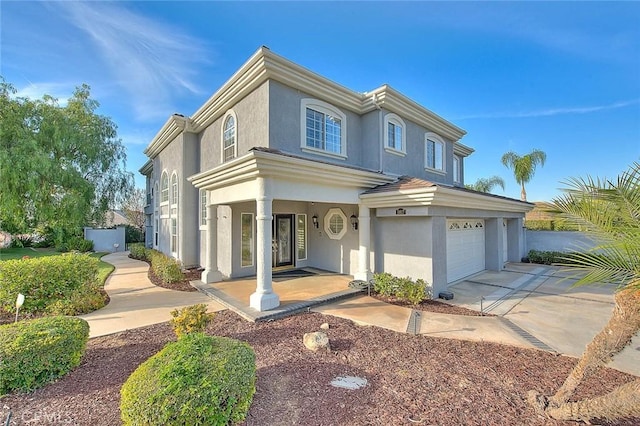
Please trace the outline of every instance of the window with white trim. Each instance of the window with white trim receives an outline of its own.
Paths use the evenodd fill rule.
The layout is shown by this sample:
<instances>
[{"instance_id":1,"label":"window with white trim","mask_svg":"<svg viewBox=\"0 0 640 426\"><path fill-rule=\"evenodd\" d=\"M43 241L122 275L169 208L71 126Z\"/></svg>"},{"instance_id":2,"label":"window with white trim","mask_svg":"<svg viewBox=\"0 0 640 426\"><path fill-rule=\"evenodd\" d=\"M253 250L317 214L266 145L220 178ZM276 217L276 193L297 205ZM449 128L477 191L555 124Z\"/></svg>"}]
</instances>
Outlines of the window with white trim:
<instances>
[{"instance_id":1,"label":"window with white trim","mask_svg":"<svg viewBox=\"0 0 640 426\"><path fill-rule=\"evenodd\" d=\"M160 195L158 190L159 186L157 180L154 185L154 191L153 196L155 207L156 211L160 203Z\"/></svg>"},{"instance_id":2,"label":"window with white trim","mask_svg":"<svg viewBox=\"0 0 640 426\"><path fill-rule=\"evenodd\" d=\"M346 216L341 209L337 208L331 208L327 213L324 218L324 229L330 239L334 239L339 240L346 234L347 230L347 220Z\"/></svg>"},{"instance_id":3,"label":"window with white trim","mask_svg":"<svg viewBox=\"0 0 640 426\"><path fill-rule=\"evenodd\" d=\"M178 204L178 178L176 173L175 172L172 174L171 181L171 205L173 206Z\"/></svg>"},{"instance_id":4,"label":"window with white trim","mask_svg":"<svg viewBox=\"0 0 640 426\"><path fill-rule=\"evenodd\" d=\"M302 131L301 144L302 149L306 151L310 151L335 157L346 158L346 115L338 109L327 103L313 99L302 99L301 104L301 127Z\"/></svg>"},{"instance_id":5,"label":"window with white trim","mask_svg":"<svg viewBox=\"0 0 640 426\"><path fill-rule=\"evenodd\" d=\"M438 171L444 171L444 142L436 135L431 133L426 135L425 140L425 166L426 168Z\"/></svg>"},{"instance_id":6,"label":"window with white trim","mask_svg":"<svg viewBox=\"0 0 640 426\"><path fill-rule=\"evenodd\" d=\"M169 180L168 175L166 171L162 171L161 182L161 193L160 202L163 203L168 203L169 199Z\"/></svg>"},{"instance_id":7,"label":"window with white trim","mask_svg":"<svg viewBox=\"0 0 640 426\"><path fill-rule=\"evenodd\" d=\"M206 190L202 189L199 190L200 210L200 226L202 227L207 225L207 194Z\"/></svg>"},{"instance_id":8,"label":"window with white trim","mask_svg":"<svg viewBox=\"0 0 640 426\"><path fill-rule=\"evenodd\" d=\"M222 129L222 161L225 162L230 160L236 158L237 154L237 118L234 111L230 110L224 117Z\"/></svg>"},{"instance_id":9,"label":"window with white trim","mask_svg":"<svg viewBox=\"0 0 640 426\"><path fill-rule=\"evenodd\" d=\"M453 159L453 179L454 183L460 183L461 181L460 167L461 161L460 157L454 154Z\"/></svg>"},{"instance_id":10,"label":"window with white trim","mask_svg":"<svg viewBox=\"0 0 640 426\"><path fill-rule=\"evenodd\" d=\"M171 217L170 221L171 227L171 232L170 249L173 254L177 254L177 218L174 216L175 217Z\"/></svg>"},{"instance_id":11,"label":"window with white trim","mask_svg":"<svg viewBox=\"0 0 640 426\"><path fill-rule=\"evenodd\" d=\"M254 221L254 217L253 213L241 213L241 267L249 267L254 265L254 231L253 227Z\"/></svg>"},{"instance_id":12,"label":"window with white trim","mask_svg":"<svg viewBox=\"0 0 640 426\"><path fill-rule=\"evenodd\" d=\"M385 150L392 153L402 155L406 154L406 127L404 122L400 117L393 113L385 114L384 121L385 132L384 137Z\"/></svg>"},{"instance_id":13,"label":"window with white trim","mask_svg":"<svg viewBox=\"0 0 640 426\"><path fill-rule=\"evenodd\" d=\"M307 260L307 214L298 214L297 217L297 260Z\"/></svg>"}]
</instances>

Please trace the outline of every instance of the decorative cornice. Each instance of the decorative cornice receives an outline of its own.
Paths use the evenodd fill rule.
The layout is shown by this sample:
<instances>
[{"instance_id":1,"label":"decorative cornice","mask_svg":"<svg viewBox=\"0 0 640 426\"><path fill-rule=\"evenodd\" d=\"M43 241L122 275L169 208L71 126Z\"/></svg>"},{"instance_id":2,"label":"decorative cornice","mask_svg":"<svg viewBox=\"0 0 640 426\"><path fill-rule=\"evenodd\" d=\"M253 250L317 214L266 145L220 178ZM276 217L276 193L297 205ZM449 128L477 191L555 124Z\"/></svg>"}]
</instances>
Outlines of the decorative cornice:
<instances>
[{"instance_id":1,"label":"decorative cornice","mask_svg":"<svg viewBox=\"0 0 640 426\"><path fill-rule=\"evenodd\" d=\"M337 107L346 109L361 115L381 107L395 113L445 137L453 142L460 155L467 155L474 151L457 142L466 132L387 85L382 86L369 92L361 93L349 89L272 52L267 48L262 46L195 112L191 118L173 115L143 152L153 158L175 137L180 126L175 122L174 117L184 118L183 129L193 132L199 132L225 113L232 106L269 79L273 80L328 102Z\"/></svg>"},{"instance_id":2,"label":"decorative cornice","mask_svg":"<svg viewBox=\"0 0 640 426\"><path fill-rule=\"evenodd\" d=\"M491 195L463 189L437 185L431 187L364 194L359 195L363 204L371 208L392 207L433 206L487 210L517 213L525 213L531 210L534 206L533 204L505 197Z\"/></svg>"},{"instance_id":3,"label":"decorative cornice","mask_svg":"<svg viewBox=\"0 0 640 426\"><path fill-rule=\"evenodd\" d=\"M173 114L167 121L153 139L149 145L143 152L150 158L153 158L158 155L161 151L179 135L184 131L193 131L193 127L191 123L191 119L179 114Z\"/></svg>"},{"instance_id":4,"label":"decorative cornice","mask_svg":"<svg viewBox=\"0 0 640 426\"><path fill-rule=\"evenodd\" d=\"M139 173L146 176L150 174L153 170L153 164L152 160L148 160L139 170Z\"/></svg>"},{"instance_id":5,"label":"decorative cornice","mask_svg":"<svg viewBox=\"0 0 640 426\"><path fill-rule=\"evenodd\" d=\"M391 182L396 178L376 172L353 168L270 152L254 150L243 156L207 171L188 177L188 181L192 183L196 188L210 190L254 179L259 176L266 177L280 178L290 180L321 183L326 185L329 181L333 186L360 188L370 188Z\"/></svg>"}]
</instances>

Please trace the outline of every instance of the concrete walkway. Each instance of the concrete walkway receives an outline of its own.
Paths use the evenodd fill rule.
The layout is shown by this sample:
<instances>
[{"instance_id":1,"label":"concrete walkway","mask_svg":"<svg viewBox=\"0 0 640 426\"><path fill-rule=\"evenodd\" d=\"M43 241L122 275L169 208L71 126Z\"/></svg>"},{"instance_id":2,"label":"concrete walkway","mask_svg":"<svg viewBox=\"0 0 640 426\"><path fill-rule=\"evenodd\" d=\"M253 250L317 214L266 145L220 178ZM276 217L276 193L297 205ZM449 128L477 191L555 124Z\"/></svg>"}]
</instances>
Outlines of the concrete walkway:
<instances>
[{"instance_id":1,"label":"concrete walkway","mask_svg":"<svg viewBox=\"0 0 640 426\"><path fill-rule=\"evenodd\" d=\"M224 310L224 307L200 292L185 292L170 290L155 286L148 279L148 264L128 257L128 252L120 252L103 256L102 260L117 267L105 283L105 289L110 298L109 304L101 309L79 317L88 321L90 328L90 337L96 337L155 324L167 321L171 319L170 311L186 306L202 303L208 304L209 312Z\"/></svg>"}]
</instances>

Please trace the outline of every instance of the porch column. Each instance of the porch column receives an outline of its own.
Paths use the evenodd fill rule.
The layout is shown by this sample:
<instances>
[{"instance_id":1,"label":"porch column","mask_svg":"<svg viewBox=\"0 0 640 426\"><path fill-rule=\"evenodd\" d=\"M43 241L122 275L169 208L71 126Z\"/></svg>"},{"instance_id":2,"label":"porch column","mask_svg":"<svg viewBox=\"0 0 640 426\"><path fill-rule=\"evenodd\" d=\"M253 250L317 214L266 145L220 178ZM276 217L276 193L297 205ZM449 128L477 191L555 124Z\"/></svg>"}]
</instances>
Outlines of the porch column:
<instances>
[{"instance_id":1,"label":"porch column","mask_svg":"<svg viewBox=\"0 0 640 426\"><path fill-rule=\"evenodd\" d=\"M268 191L267 182L263 177L257 177L258 191L258 195L256 198L256 218L257 224L256 229L257 251L256 255L257 265L257 283L256 290L250 297L250 307L260 311L270 310L278 307L280 303L278 295L273 292L272 281L272 198Z\"/></svg>"},{"instance_id":2,"label":"porch column","mask_svg":"<svg viewBox=\"0 0 640 426\"><path fill-rule=\"evenodd\" d=\"M371 238L370 215L370 209L362 205L359 205L359 215L358 219L359 223L359 244L358 267L358 271L354 277L357 280L367 281L371 279L372 275L370 269L370 242Z\"/></svg>"},{"instance_id":3,"label":"porch column","mask_svg":"<svg viewBox=\"0 0 640 426\"><path fill-rule=\"evenodd\" d=\"M207 216L206 221L207 225L206 236L206 256L205 269L201 275L201 281L207 283L218 282L222 280L222 273L218 270L217 259L217 205L211 204L207 206Z\"/></svg>"}]
</instances>

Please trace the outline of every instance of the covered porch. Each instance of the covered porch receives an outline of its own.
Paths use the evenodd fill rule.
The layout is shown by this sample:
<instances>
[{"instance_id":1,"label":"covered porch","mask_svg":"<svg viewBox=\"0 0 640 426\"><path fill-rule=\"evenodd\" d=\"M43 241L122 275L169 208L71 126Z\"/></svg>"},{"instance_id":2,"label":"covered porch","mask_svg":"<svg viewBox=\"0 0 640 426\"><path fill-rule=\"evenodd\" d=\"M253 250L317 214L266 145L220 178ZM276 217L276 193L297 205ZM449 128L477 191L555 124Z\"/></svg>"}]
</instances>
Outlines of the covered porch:
<instances>
[{"instance_id":1,"label":"covered porch","mask_svg":"<svg viewBox=\"0 0 640 426\"><path fill-rule=\"evenodd\" d=\"M251 295L255 292L257 283L256 277L232 279L214 283L192 282L192 285L218 302L250 321L262 321L279 318L317 306L363 293L361 289L348 287L352 277L347 275L329 272L312 268L303 268L276 272L272 276L273 292L279 296L279 307L266 311L260 311L250 306Z\"/></svg>"},{"instance_id":2,"label":"covered porch","mask_svg":"<svg viewBox=\"0 0 640 426\"><path fill-rule=\"evenodd\" d=\"M372 171L326 163L289 155L277 151L262 148L252 150L246 155L216 168L188 178L195 187L207 192L207 210L203 252L205 269L200 280L204 284L218 283L225 279L223 293L246 292L246 287L254 290L248 295L248 306L257 312L273 310L290 300L283 300L281 293L286 287L273 280L274 268L315 268L343 275L346 280L371 278L371 229L369 208L360 204L359 195L363 190L393 181L394 178ZM209 291L223 291L215 286L210 286ZM325 280L315 286L331 285ZM239 278L256 276L248 281ZM243 295L235 293L244 302Z\"/></svg>"}]
</instances>

